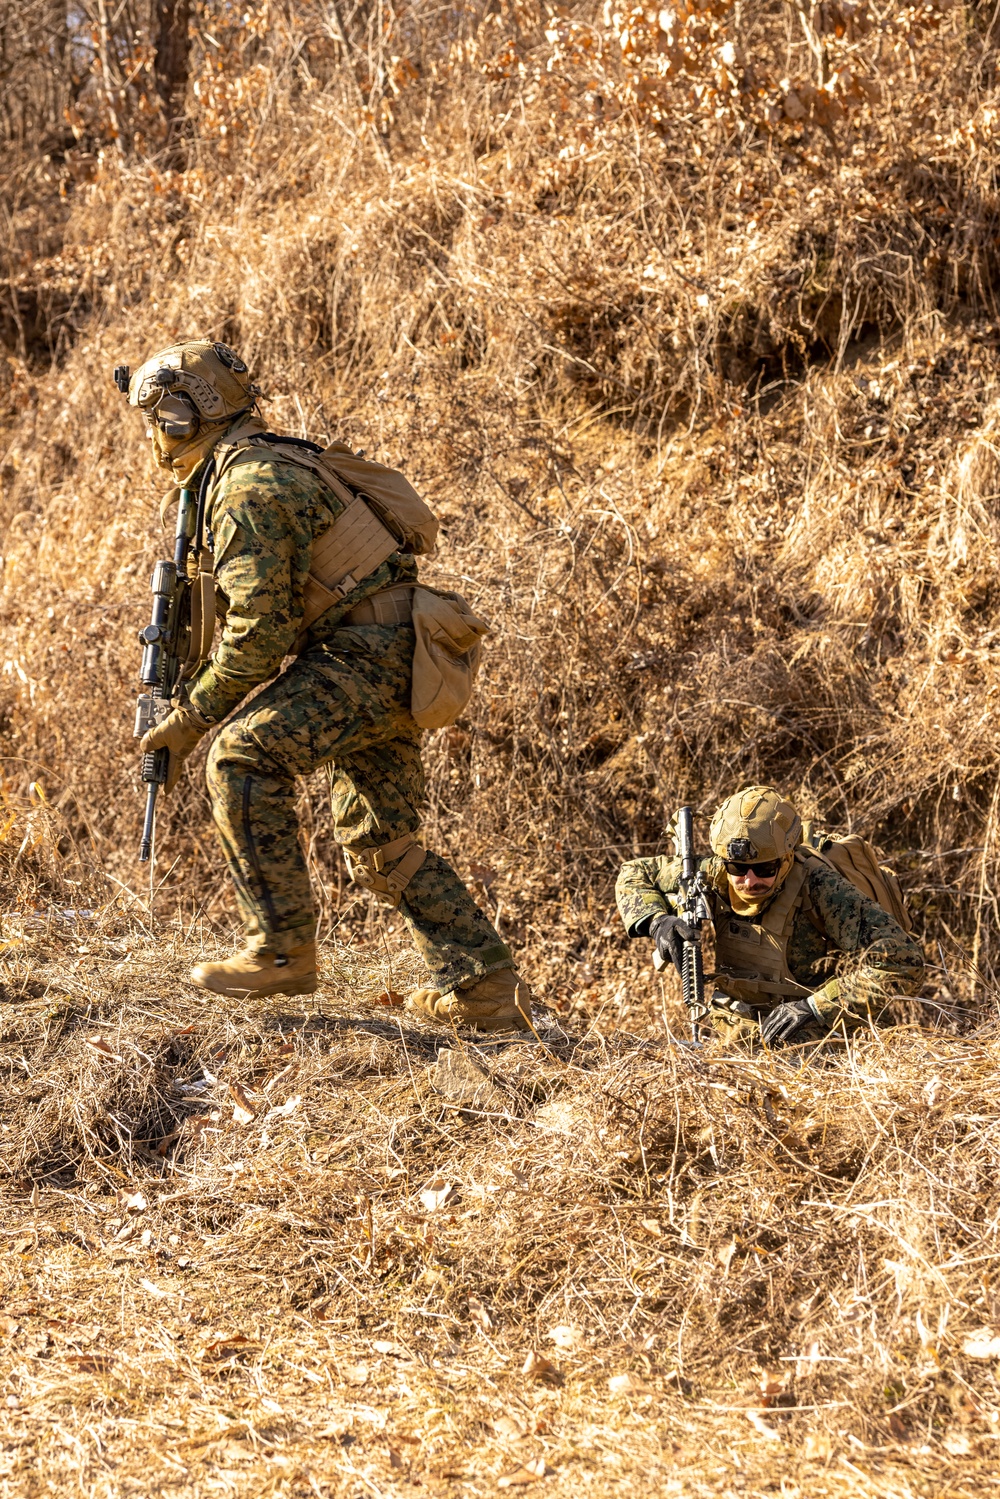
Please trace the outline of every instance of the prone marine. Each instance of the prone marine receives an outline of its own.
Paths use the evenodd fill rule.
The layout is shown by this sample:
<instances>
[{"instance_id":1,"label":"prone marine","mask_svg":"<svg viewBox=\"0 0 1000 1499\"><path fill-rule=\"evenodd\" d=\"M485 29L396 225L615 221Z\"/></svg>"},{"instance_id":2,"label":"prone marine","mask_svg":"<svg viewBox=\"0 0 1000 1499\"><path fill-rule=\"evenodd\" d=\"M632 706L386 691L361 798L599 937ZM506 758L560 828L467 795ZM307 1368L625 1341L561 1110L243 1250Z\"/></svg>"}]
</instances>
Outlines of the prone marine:
<instances>
[{"instance_id":1,"label":"prone marine","mask_svg":"<svg viewBox=\"0 0 1000 1499\"><path fill-rule=\"evenodd\" d=\"M904 928L905 911L890 872L880 869L871 846L851 839L869 865L869 886L897 908L894 915L835 867L830 854L836 840L821 840L818 848L803 840L803 823L795 807L772 786L750 786L729 797L716 810L710 828L711 855L698 861L715 936L715 972L706 975L707 1019L722 1044L765 1042L771 1046L817 1042L889 1020L891 998L914 993L922 979L924 962L920 948ZM615 889L618 909L630 937L651 936L660 957L681 971L684 947L698 937L680 913L681 861L664 855L627 862L620 871Z\"/></svg>"},{"instance_id":2,"label":"prone marine","mask_svg":"<svg viewBox=\"0 0 1000 1499\"><path fill-rule=\"evenodd\" d=\"M222 638L189 670L169 712L147 729L139 747L147 757L167 750L164 791L176 785L183 763L206 734L215 730L206 769L213 814L246 932L246 947L235 956L196 965L192 983L221 996L308 994L317 989L316 918L295 808L296 780L322 767L329 780L335 833L355 883L400 911L431 978L408 998L409 1008L426 1019L488 1031L530 1029L530 989L517 972L510 950L446 860L417 842L425 784L415 690L415 658L437 684L468 678L467 697L478 656L463 644L486 630L459 597L421 586L413 553L432 543L438 525L404 477L335 443L327 447L265 431L247 364L219 341L191 340L155 353L133 374L121 366L115 380L143 417L156 464L169 473L183 498L197 492L198 555L207 555ZM426 521L419 544L398 527L392 497ZM455 627L462 651L441 653L442 631ZM416 629L418 604L431 625Z\"/></svg>"}]
</instances>

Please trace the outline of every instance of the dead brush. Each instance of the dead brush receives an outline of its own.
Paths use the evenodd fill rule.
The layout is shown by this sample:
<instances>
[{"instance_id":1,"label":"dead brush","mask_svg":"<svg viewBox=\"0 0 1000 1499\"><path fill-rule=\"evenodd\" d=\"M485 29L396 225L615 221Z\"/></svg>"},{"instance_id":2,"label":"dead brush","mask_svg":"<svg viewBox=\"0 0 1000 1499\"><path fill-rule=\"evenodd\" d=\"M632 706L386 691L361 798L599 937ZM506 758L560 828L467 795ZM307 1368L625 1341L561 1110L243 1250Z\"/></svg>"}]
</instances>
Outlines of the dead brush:
<instances>
[{"instance_id":1,"label":"dead brush","mask_svg":"<svg viewBox=\"0 0 1000 1499\"><path fill-rule=\"evenodd\" d=\"M526 1463L541 1463L556 1493L626 1468L651 1495L678 1476L709 1494L712 1471L764 1484L778 1459L788 1481L842 1495L845 1460L864 1475L877 1461L881 1484L981 1482L990 1469L1000 1406L992 1371L1000 1311L989 1279L996 1233L997 1122L988 1083L998 1063L991 1033L952 1041L909 1030L798 1055L724 1056L677 1042L577 1036L543 1025L541 1043L459 1043L372 1003L385 971L344 953L311 1010L200 1004L177 982L186 953L149 945L125 966L92 960L70 1014L53 1026L50 999L6 1010L2 1057L25 1075L7 1094L3 1160L9 1183L0 1228L12 1245L1 1372L36 1471L74 1490L91 1470L94 1428L121 1484L139 1472L128 1413L140 1407L147 1471L183 1473L194 1493L228 1463L248 1486L276 1461L307 1462L318 1483L340 1493L345 1449L368 1486L385 1484L402 1466L428 1483L457 1471L482 1489ZM477 1104L451 1101L435 1084L446 1054L480 1079ZM83 1445L71 1477L64 1447L40 1437L39 1417L54 1414ZM51 967L69 984L72 956L53 953Z\"/></svg>"},{"instance_id":2,"label":"dead brush","mask_svg":"<svg viewBox=\"0 0 1000 1499\"><path fill-rule=\"evenodd\" d=\"M746 28L765 89L715 96L621 53L622 19L531 11L323 10L302 4L234 28L212 7L198 11L185 161L168 160L159 109L141 107L141 10L97 7L118 41L76 95L73 144L13 138L4 165L0 682L6 766L0 1153L5 1283L0 1348L6 1428L0 1494L390 1493L410 1480L441 1492L629 1487L640 1494L980 1495L993 1480L997 1431L995 999L998 863L996 358L995 37L981 9L925 10L908 42L896 11L814 49L809 37L838 7L692 9L691 26ZM235 940L197 759L162 816L154 893L136 888L137 776L131 698L162 490L107 375L192 331L238 344L264 381L268 422L403 466L444 517L434 579L462 590L494 626L482 690L463 722L428 739L428 839L451 854L547 1002L537 1042L479 1046L421 1028L390 1001L419 978L398 931L345 884L320 783L303 788L300 808L322 916L325 987L310 1007L203 1003L182 976L197 953ZM816 821L873 835L899 867L933 965L914 1022L810 1059L723 1056L682 1044L676 1002L621 933L610 890L621 860L662 848L666 817L682 799L706 813L741 780L780 782ZM815 76L833 47L845 120L819 122ZM34 107L56 52L41 50L12 81Z\"/></svg>"}]
</instances>

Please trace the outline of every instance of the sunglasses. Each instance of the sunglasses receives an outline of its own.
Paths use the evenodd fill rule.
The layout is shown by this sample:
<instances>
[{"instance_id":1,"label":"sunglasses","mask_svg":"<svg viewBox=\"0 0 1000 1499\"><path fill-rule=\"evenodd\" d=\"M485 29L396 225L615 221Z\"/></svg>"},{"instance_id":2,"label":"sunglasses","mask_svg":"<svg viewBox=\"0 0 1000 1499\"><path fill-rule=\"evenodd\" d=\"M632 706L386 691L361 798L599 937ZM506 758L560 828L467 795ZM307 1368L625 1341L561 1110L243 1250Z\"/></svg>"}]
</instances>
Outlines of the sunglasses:
<instances>
[{"instance_id":1,"label":"sunglasses","mask_svg":"<svg viewBox=\"0 0 1000 1499\"><path fill-rule=\"evenodd\" d=\"M744 876L751 872L760 878L771 878L778 873L781 863L780 858L768 861L754 862L744 862L732 860L724 860L724 866L728 874L735 876Z\"/></svg>"}]
</instances>

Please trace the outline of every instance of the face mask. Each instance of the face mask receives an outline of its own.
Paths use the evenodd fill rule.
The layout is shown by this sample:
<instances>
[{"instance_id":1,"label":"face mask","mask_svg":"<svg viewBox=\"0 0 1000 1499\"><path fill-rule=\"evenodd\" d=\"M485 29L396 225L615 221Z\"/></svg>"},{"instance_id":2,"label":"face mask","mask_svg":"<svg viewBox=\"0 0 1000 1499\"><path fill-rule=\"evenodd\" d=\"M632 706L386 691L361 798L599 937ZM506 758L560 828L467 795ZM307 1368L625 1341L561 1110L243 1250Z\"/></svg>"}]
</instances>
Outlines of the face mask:
<instances>
[{"instance_id":1,"label":"face mask","mask_svg":"<svg viewBox=\"0 0 1000 1499\"><path fill-rule=\"evenodd\" d=\"M216 445L223 429L221 424L205 427L191 436L170 437L155 422L150 429L153 457L157 466L170 472L178 485L185 486L196 470Z\"/></svg>"}]
</instances>

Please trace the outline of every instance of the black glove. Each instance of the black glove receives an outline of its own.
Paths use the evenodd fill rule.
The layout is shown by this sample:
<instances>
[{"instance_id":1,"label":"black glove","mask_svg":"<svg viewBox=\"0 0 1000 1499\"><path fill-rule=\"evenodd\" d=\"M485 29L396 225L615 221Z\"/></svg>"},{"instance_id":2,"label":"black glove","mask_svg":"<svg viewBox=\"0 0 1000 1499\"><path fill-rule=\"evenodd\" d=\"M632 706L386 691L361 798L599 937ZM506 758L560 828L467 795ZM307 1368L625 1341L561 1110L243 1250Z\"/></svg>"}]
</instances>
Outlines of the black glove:
<instances>
[{"instance_id":1,"label":"black glove","mask_svg":"<svg viewBox=\"0 0 1000 1499\"><path fill-rule=\"evenodd\" d=\"M650 934L655 940L657 950L663 960L672 962L678 973L682 973L683 943L696 940L697 934L683 919L677 916L665 913L654 919L650 925Z\"/></svg>"},{"instance_id":2,"label":"black glove","mask_svg":"<svg viewBox=\"0 0 1000 1499\"><path fill-rule=\"evenodd\" d=\"M817 1017L807 998L782 1002L761 1018L760 1024L761 1038L771 1046L778 1046L789 1043L801 1030L816 1022Z\"/></svg>"}]
</instances>

